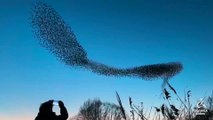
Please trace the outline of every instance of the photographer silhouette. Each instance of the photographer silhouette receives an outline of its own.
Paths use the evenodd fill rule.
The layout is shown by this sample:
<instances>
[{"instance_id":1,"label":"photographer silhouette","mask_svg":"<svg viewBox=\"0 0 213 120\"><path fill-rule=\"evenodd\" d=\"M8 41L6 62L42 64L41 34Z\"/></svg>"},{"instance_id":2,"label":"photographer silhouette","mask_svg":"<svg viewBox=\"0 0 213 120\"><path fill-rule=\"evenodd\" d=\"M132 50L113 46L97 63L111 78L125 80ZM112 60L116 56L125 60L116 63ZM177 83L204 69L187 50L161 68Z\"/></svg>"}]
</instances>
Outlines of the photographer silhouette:
<instances>
[{"instance_id":1,"label":"photographer silhouette","mask_svg":"<svg viewBox=\"0 0 213 120\"><path fill-rule=\"evenodd\" d=\"M68 116L68 113L66 107L65 107L63 102L62 101L58 101L58 104L60 108L60 115L56 115L56 113L52 111L53 105L54 100L51 100L47 101L41 104L40 109L39 107L39 112L35 119L36 120L67 120Z\"/></svg>"}]
</instances>

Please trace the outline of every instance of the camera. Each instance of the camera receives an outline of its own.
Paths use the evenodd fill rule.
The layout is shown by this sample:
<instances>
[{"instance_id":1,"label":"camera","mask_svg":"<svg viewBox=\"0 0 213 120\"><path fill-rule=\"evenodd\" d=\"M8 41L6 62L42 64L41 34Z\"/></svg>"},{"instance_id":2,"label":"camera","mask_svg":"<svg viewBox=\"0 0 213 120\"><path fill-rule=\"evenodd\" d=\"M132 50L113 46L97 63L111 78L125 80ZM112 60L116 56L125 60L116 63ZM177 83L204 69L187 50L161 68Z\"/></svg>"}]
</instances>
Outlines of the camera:
<instances>
[{"instance_id":1,"label":"camera","mask_svg":"<svg viewBox=\"0 0 213 120\"><path fill-rule=\"evenodd\" d=\"M54 106L59 106L59 101L58 100L54 100L53 103Z\"/></svg>"}]
</instances>

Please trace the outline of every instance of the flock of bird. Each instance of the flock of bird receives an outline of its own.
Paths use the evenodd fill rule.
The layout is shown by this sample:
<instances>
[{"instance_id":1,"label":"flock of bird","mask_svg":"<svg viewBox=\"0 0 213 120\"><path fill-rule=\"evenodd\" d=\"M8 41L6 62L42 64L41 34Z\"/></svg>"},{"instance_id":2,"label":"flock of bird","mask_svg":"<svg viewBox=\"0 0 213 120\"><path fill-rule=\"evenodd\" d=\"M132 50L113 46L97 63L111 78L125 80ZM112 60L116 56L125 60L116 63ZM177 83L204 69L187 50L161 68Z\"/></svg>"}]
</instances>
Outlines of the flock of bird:
<instances>
[{"instance_id":1,"label":"flock of bird","mask_svg":"<svg viewBox=\"0 0 213 120\"><path fill-rule=\"evenodd\" d=\"M76 37L72 31L70 26L66 23L57 11L52 7L42 2L37 2L32 10L31 23L34 32L35 32L36 36L39 40L40 44L48 50L59 59L59 60L72 67L81 67L82 69L86 69L91 71L95 73L107 76L121 76L138 77L144 80L151 80L160 78L164 80L164 85L167 81L167 80L179 73L183 68L182 64L178 62L174 62L148 65L137 66L130 68L123 68L123 69L110 66L95 61L91 59L87 56L87 52L84 49L78 42Z\"/></svg>"}]
</instances>

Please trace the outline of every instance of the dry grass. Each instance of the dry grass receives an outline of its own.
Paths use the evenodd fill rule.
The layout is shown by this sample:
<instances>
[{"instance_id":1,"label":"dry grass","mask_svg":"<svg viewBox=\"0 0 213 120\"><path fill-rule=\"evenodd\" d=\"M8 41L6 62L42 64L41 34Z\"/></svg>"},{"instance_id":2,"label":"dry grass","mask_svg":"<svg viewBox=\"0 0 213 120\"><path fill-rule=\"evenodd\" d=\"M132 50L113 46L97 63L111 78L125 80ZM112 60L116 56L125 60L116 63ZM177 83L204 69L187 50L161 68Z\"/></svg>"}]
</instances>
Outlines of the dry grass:
<instances>
[{"instance_id":1,"label":"dry grass","mask_svg":"<svg viewBox=\"0 0 213 120\"><path fill-rule=\"evenodd\" d=\"M128 113L125 109L122 103L122 101L118 93L116 91L116 96L118 103L118 105L114 104L115 103L111 104L111 106L104 110L104 115L110 116L114 115L119 117L104 117L104 119L103 118L103 117L96 119L97 118L90 119L86 119L84 118L83 120L213 120L213 93L212 91L212 95L201 101L206 107L206 112L202 115L198 115L198 110L197 103L192 104L190 100L191 98L191 91L189 90L186 92L183 98L180 97L174 87L168 83L168 87L169 89L164 88L163 91L163 95L162 99L165 101L158 106L154 106L149 109L145 112L144 107L144 103L142 102L138 105L134 104L133 100L130 96L129 99L129 104L130 110L128 115ZM116 107L112 107L112 105L117 107L116 108L116 112L107 114L108 111L114 111L110 109L114 109ZM173 101L173 99L178 99L176 100L180 102L178 103ZM87 113L91 112L92 115L94 111L86 111ZM100 103L102 103L101 100Z\"/></svg>"}]
</instances>

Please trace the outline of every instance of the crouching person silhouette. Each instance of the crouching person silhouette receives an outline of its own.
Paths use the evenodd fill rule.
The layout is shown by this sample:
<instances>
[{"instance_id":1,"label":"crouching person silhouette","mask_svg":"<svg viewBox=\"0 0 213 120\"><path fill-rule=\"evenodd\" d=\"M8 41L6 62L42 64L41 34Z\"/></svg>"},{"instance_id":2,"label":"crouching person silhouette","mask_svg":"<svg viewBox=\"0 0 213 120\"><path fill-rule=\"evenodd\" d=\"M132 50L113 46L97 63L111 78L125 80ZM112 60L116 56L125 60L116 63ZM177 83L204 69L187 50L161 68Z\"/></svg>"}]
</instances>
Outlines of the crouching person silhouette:
<instances>
[{"instance_id":1,"label":"crouching person silhouette","mask_svg":"<svg viewBox=\"0 0 213 120\"><path fill-rule=\"evenodd\" d=\"M56 113L52 111L54 101L52 100L48 100L50 101L47 101L41 104L40 109L39 107L39 112L35 119L36 120L67 120L68 116L68 113L66 107L65 107L63 102L62 101L58 101L58 105L60 108L60 115L56 115Z\"/></svg>"}]
</instances>

